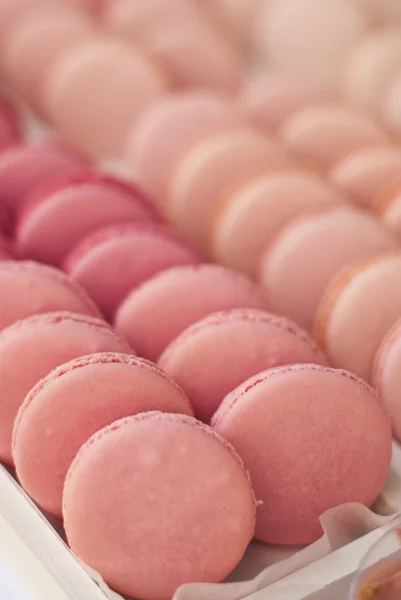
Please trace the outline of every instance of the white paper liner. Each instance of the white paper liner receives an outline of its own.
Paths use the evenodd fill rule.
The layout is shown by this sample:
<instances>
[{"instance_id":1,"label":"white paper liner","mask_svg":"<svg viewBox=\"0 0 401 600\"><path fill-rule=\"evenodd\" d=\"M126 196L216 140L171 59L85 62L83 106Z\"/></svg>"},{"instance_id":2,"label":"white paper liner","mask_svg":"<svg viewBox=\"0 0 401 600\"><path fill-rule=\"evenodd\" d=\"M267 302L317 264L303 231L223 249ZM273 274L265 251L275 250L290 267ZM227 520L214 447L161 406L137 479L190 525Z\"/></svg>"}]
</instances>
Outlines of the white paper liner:
<instances>
[{"instance_id":1,"label":"white paper liner","mask_svg":"<svg viewBox=\"0 0 401 600\"><path fill-rule=\"evenodd\" d=\"M371 509L357 503L348 503L329 510L320 519L324 532L323 536L311 545L301 548L274 546L255 541L251 543L241 562L224 583L216 584L197 583L185 584L176 591L172 600L241 600L293 572L352 542L395 518L401 511L401 479L392 471L383 491ZM98 573L80 561L83 567L97 583L109 600L123 600L123 596L116 593L109 588Z\"/></svg>"}]
</instances>

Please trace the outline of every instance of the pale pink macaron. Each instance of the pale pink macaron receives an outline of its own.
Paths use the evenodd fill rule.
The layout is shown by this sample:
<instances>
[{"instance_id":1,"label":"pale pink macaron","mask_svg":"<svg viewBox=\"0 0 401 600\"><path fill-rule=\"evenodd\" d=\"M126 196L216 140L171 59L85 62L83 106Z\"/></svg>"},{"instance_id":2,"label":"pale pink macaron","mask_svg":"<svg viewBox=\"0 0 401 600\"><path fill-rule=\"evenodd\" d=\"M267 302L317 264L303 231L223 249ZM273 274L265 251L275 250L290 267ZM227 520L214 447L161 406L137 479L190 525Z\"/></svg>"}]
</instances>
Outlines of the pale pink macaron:
<instances>
[{"instance_id":1,"label":"pale pink macaron","mask_svg":"<svg viewBox=\"0 0 401 600\"><path fill-rule=\"evenodd\" d=\"M251 376L270 368L293 363L314 363L326 365L326 358L309 335L289 319L265 311L254 309L235 309L229 311L214 313L189 327L168 346L159 359L159 365L172 377L177 381L187 394L198 418L208 423L226 395Z\"/></svg>"},{"instance_id":2,"label":"pale pink macaron","mask_svg":"<svg viewBox=\"0 0 401 600\"><path fill-rule=\"evenodd\" d=\"M377 196L394 180L398 179L401 171L401 147L389 144L361 149L351 154L335 166L329 174L329 178L333 185L347 195L356 204L365 208L374 208Z\"/></svg>"},{"instance_id":3,"label":"pale pink macaron","mask_svg":"<svg viewBox=\"0 0 401 600\"><path fill-rule=\"evenodd\" d=\"M165 209L170 220L184 236L204 252L209 245L215 218L236 188L260 173L290 165L290 160L279 146L260 133L249 128L244 127L232 129L231 131L210 136L193 146L182 160L172 175L168 202Z\"/></svg>"},{"instance_id":4,"label":"pale pink macaron","mask_svg":"<svg viewBox=\"0 0 401 600\"><path fill-rule=\"evenodd\" d=\"M185 394L161 369L145 360L127 354L111 352L90 355L73 360L56 368L43 379L30 391L20 409L16 419L13 434L13 456L18 477L23 487L42 508L58 518L62 518L62 493L67 472L80 447L96 432L118 419L151 410L192 415L193 411Z\"/></svg>"},{"instance_id":5,"label":"pale pink macaron","mask_svg":"<svg viewBox=\"0 0 401 600\"><path fill-rule=\"evenodd\" d=\"M20 407L31 388L56 367L72 359L97 352L109 351L113 352L134 353L127 343L103 320L89 316L66 312L55 312L38 315L19 321L3 330L0 335L0 461L13 465L11 442L14 422Z\"/></svg>"},{"instance_id":6,"label":"pale pink macaron","mask_svg":"<svg viewBox=\"0 0 401 600\"><path fill-rule=\"evenodd\" d=\"M19 216L16 232L16 245L21 256L32 258L50 264L60 265L70 251L87 235L104 226L134 222L152 222L160 219L154 208L139 188L114 177L93 172L88 172L74 177L62 179L34 190L32 194L27 196L25 205Z\"/></svg>"},{"instance_id":7,"label":"pale pink macaron","mask_svg":"<svg viewBox=\"0 0 401 600\"><path fill-rule=\"evenodd\" d=\"M376 354L373 368L372 379L378 393L390 415L392 423L393 433L398 440L401 441L401 411L400 392L399 394L401 379L401 321L399 318L384 338Z\"/></svg>"},{"instance_id":8,"label":"pale pink macaron","mask_svg":"<svg viewBox=\"0 0 401 600\"><path fill-rule=\"evenodd\" d=\"M90 163L77 153L72 152L61 144L56 144L52 142L48 142L38 145L18 144L11 146L0 154L0 200L8 205L15 214L23 206L26 196L33 188L54 178L74 175L88 169Z\"/></svg>"},{"instance_id":9,"label":"pale pink macaron","mask_svg":"<svg viewBox=\"0 0 401 600\"><path fill-rule=\"evenodd\" d=\"M268 304L264 290L246 277L217 265L204 264L173 267L156 275L129 294L117 311L115 318L116 328L134 345L140 355L156 361L165 348L190 325L213 312L235 308L251 308L266 309Z\"/></svg>"},{"instance_id":10,"label":"pale pink macaron","mask_svg":"<svg viewBox=\"0 0 401 600\"><path fill-rule=\"evenodd\" d=\"M374 114L378 114L383 93L386 88L401 67L401 29L397 27L374 28L357 43L344 66L345 71L342 87L345 97L358 108ZM379 6L382 2L378 3L374 2ZM395 7L399 3L393 3Z\"/></svg>"},{"instance_id":11,"label":"pale pink macaron","mask_svg":"<svg viewBox=\"0 0 401 600\"><path fill-rule=\"evenodd\" d=\"M384 188L377 198L375 204L376 213L380 220L392 230L393 230L398 237L401 237L401 171L396 180L388 186Z\"/></svg>"},{"instance_id":12,"label":"pale pink macaron","mask_svg":"<svg viewBox=\"0 0 401 600\"><path fill-rule=\"evenodd\" d=\"M268 3L266 11L261 11L256 25L257 29L256 36L260 52L274 68L292 73L320 89L335 92L338 88L347 58L354 45L365 33L370 23L365 14L355 3L348 0L337 0L333 2L321 2L321 0L280 0L282 1Z\"/></svg>"},{"instance_id":13,"label":"pale pink macaron","mask_svg":"<svg viewBox=\"0 0 401 600\"><path fill-rule=\"evenodd\" d=\"M81 448L68 473L63 496L63 515L67 537L72 550L80 559L100 573L104 580L117 592L145 600L169 600L181 584L196 582L220 582L231 572L241 559L254 534L255 500L248 475L236 450L212 429L190 417L183 415L148 412L120 420L97 433ZM127 478L127 472L135 475Z\"/></svg>"},{"instance_id":14,"label":"pale pink macaron","mask_svg":"<svg viewBox=\"0 0 401 600\"><path fill-rule=\"evenodd\" d=\"M149 55L162 65L173 82L180 87L191 87L207 89L215 89L227 92L236 91L240 85L242 73L242 64L240 54L236 46L222 28L217 28L214 23L202 9L201 4L194 0L149 0L145 3L128 0L121 0L110 3L104 12L104 22L112 32L141 47Z\"/></svg>"},{"instance_id":15,"label":"pale pink macaron","mask_svg":"<svg viewBox=\"0 0 401 600\"><path fill-rule=\"evenodd\" d=\"M82 288L60 270L37 263L28 261L20 261L8 260L0 262L0 288L2 292L0 299L0 331L18 320L37 314L48 312L69 311L92 316L100 316L99 310Z\"/></svg>"},{"instance_id":16,"label":"pale pink macaron","mask_svg":"<svg viewBox=\"0 0 401 600\"><path fill-rule=\"evenodd\" d=\"M252 277L258 277L262 255L274 238L291 220L302 214L318 211L324 211L342 203L342 195L330 187L313 172L293 168L270 173L255 178L232 195L229 201L215 222L212 244L212 256L224 265L242 272Z\"/></svg>"},{"instance_id":17,"label":"pale pink macaron","mask_svg":"<svg viewBox=\"0 0 401 600\"><path fill-rule=\"evenodd\" d=\"M156 203L163 204L168 190L169 181L179 161L195 143L208 136L240 125L243 119L234 101L218 93L205 91L183 91L167 95L154 103L145 111L133 128L128 140L125 157L135 173L136 179L152 197Z\"/></svg>"},{"instance_id":18,"label":"pale pink macaron","mask_svg":"<svg viewBox=\"0 0 401 600\"><path fill-rule=\"evenodd\" d=\"M401 134L401 120L399 106L400 108L401 96L401 64L394 78L389 85L382 97L380 105L382 120L388 129L400 140Z\"/></svg>"},{"instance_id":19,"label":"pale pink macaron","mask_svg":"<svg viewBox=\"0 0 401 600\"><path fill-rule=\"evenodd\" d=\"M0 61L2 72L8 83L28 100L40 106L42 84L49 69L55 60L72 47L89 36L93 28L93 24L90 18L85 13L81 13L66 4L57 3L54 7L41 7L34 13L29 12L21 17L8 33L6 39L2 41L2 50Z\"/></svg>"},{"instance_id":20,"label":"pale pink macaron","mask_svg":"<svg viewBox=\"0 0 401 600\"><path fill-rule=\"evenodd\" d=\"M34 16L37 11L43 8L49 8L50 10L55 6L61 6L65 4L66 0L3 0L0 4L0 48L3 39L6 39L8 33L21 18L26 18L27 15ZM81 0L68 0L72 4Z\"/></svg>"},{"instance_id":21,"label":"pale pink macaron","mask_svg":"<svg viewBox=\"0 0 401 600\"><path fill-rule=\"evenodd\" d=\"M272 544L298 545L311 543L324 534L319 519L326 511L343 503L357 502L370 507L380 493L389 472L392 448L392 438L389 418L374 390L364 382L349 372L311 364L285 366L260 373L248 380L227 396L212 419L212 426L237 449L250 473L256 496L263 503L258 507L256 525L256 538Z\"/></svg>"},{"instance_id":22,"label":"pale pink macaron","mask_svg":"<svg viewBox=\"0 0 401 600\"><path fill-rule=\"evenodd\" d=\"M326 290L318 309L315 325L315 335L320 346L326 351L333 366L348 369L367 381L371 379L372 366L375 354L387 332L401 314L401 252L390 252L344 268L333 279Z\"/></svg>"},{"instance_id":23,"label":"pale pink macaron","mask_svg":"<svg viewBox=\"0 0 401 600\"><path fill-rule=\"evenodd\" d=\"M317 309L325 290L333 276L346 265L398 247L397 240L391 231L371 216L351 207L342 206L325 212L311 215L305 215L293 221L281 232L267 249L261 261L260 280L269 291L269 300L271 309L280 314L285 314L307 329L312 330Z\"/></svg>"},{"instance_id":24,"label":"pale pink macaron","mask_svg":"<svg viewBox=\"0 0 401 600\"><path fill-rule=\"evenodd\" d=\"M22 133L22 124L17 110L13 105L9 97L1 93L0 98L0 152L7 148L7 147L17 143L21 139Z\"/></svg>"},{"instance_id":25,"label":"pale pink macaron","mask_svg":"<svg viewBox=\"0 0 401 600\"><path fill-rule=\"evenodd\" d=\"M54 62L43 85L43 108L52 123L66 139L91 155L100 158L113 158L121 155L126 142L127 132L142 111L164 92L166 84L160 72L151 61L134 48L115 38L103 36L99 34L79 44Z\"/></svg>"},{"instance_id":26,"label":"pale pink macaron","mask_svg":"<svg viewBox=\"0 0 401 600\"><path fill-rule=\"evenodd\" d=\"M64 268L70 276L82 286L95 301L107 318L111 318L128 293L159 272L174 266L200 263L201 259L197 252L179 236L163 225L133 223L126 225L118 225L98 230L83 239L68 256L64 264Z\"/></svg>"},{"instance_id":27,"label":"pale pink macaron","mask_svg":"<svg viewBox=\"0 0 401 600\"><path fill-rule=\"evenodd\" d=\"M295 113L307 107L319 104L325 99L325 95L291 75L275 71L270 73L260 73L249 80L245 85L239 97L240 106L253 125L261 128L268 133L277 133L288 119Z\"/></svg>"},{"instance_id":28,"label":"pale pink macaron","mask_svg":"<svg viewBox=\"0 0 401 600\"><path fill-rule=\"evenodd\" d=\"M314 168L326 170L349 154L357 150L386 144L387 139L384 131L367 116L343 104L323 102L318 105L308 106L295 113L285 124L280 133L280 139L289 152L302 162Z\"/></svg>"}]
</instances>

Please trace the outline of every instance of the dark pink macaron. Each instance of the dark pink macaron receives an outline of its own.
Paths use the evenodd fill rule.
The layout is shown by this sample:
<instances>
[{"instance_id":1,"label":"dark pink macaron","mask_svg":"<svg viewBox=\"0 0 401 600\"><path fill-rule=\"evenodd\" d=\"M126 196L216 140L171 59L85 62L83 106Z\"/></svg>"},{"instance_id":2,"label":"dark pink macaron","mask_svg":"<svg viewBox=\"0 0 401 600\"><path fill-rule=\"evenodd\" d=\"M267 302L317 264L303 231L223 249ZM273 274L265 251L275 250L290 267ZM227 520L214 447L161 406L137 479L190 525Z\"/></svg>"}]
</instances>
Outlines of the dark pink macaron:
<instances>
[{"instance_id":1,"label":"dark pink macaron","mask_svg":"<svg viewBox=\"0 0 401 600\"><path fill-rule=\"evenodd\" d=\"M198 253L178 235L164 225L151 223L131 223L126 225L117 225L103 228L85 237L68 256L64 264L64 270L87 291L108 318L112 318L117 308L129 292L159 272L174 266L188 264L198 264L201 260Z\"/></svg>"},{"instance_id":2,"label":"dark pink macaron","mask_svg":"<svg viewBox=\"0 0 401 600\"><path fill-rule=\"evenodd\" d=\"M21 255L50 264L60 265L66 256L83 237L102 227L129 222L152 222L161 219L155 210L138 188L123 181L110 176L93 172L89 172L66 178L37 189L30 196L24 209L19 216L16 234L16 244Z\"/></svg>"}]
</instances>

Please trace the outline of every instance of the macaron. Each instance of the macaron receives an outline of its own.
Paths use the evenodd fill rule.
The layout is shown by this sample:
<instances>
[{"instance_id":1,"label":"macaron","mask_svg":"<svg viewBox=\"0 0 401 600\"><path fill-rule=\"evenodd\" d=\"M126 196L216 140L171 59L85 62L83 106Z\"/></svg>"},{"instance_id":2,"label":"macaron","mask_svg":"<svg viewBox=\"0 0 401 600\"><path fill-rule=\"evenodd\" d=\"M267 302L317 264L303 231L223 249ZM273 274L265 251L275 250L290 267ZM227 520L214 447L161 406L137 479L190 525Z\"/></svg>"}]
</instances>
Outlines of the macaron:
<instances>
[{"instance_id":1,"label":"macaron","mask_svg":"<svg viewBox=\"0 0 401 600\"><path fill-rule=\"evenodd\" d=\"M264 4L270 5L270 0L210 0L201 4L209 10L209 14L222 26L229 27L235 41L246 49L253 43L253 37L255 26L255 22L259 15L262 9Z\"/></svg>"},{"instance_id":2,"label":"macaron","mask_svg":"<svg viewBox=\"0 0 401 600\"><path fill-rule=\"evenodd\" d=\"M20 213L16 231L16 245L21 256L32 258L49 264L60 265L72 248L87 235L102 227L130 222L152 222L160 218L150 203L139 188L110 176L89 172L73 177L63 178L35 190L27 196L24 208ZM57 244L53 243L56 237Z\"/></svg>"},{"instance_id":3,"label":"macaron","mask_svg":"<svg viewBox=\"0 0 401 600\"><path fill-rule=\"evenodd\" d=\"M315 168L327 170L349 154L358 150L385 144L387 140L384 131L367 116L343 104L323 102L318 105L314 104L298 111L285 123L280 133L280 138L287 150L303 163Z\"/></svg>"},{"instance_id":4,"label":"macaron","mask_svg":"<svg viewBox=\"0 0 401 600\"><path fill-rule=\"evenodd\" d=\"M93 36L76 45L54 62L43 86L43 108L48 118L52 123L67 140L96 158L115 158L121 156L126 142L127 131L141 112L164 92L166 84L161 74L151 61L133 48L114 38L99 35Z\"/></svg>"},{"instance_id":5,"label":"macaron","mask_svg":"<svg viewBox=\"0 0 401 600\"><path fill-rule=\"evenodd\" d=\"M63 515L67 537L73 552L83 561L98 572L109 585L118 592L144 600L166 600L172 597L178 587L189 582L218 582L223 580L239 562L254 534L255 501L249 479L239 456L231 445L210 428L187 416L148 412L121 420L98 432L81 448L68 473L63 495Z\"/></svg>"},{"instance_id":6,"label":"macaron","mask_svg":"<svg viewBox=\"0 0 401 600\"><path fill-rule=\"evenodd\" d=\"M184 91L169 94L152 104L141 116L133 128L127 143L126 158L135 173L136 180L152 197L157 204L163 204L168 193L169 181L178 163L195 143L207 137L240 125L244 120L235 102L227 97L212 91Z\"/></svg>"},{"instance_id":7,"label":"macaron","mask_svg":"<svg viewBox=\"0 0 401 600\"><path fill-rule=\"evenodd\" d=\"M382 119L386 126L398 139L401 134L401 120L399 112L401 93L401 65L396 75L389 85L382 98L380 107L381 111Z\"/></svg>"},{"instance_id":8,"label":"macaron","mask_svg":"<svg viewBox=\"0 0 401 600\"><path fill-rule=\"evenodd\" d=\"M336 367L346 368L367 381L371 379L372 368L374 357L385 335L401 314L401 252L391 252L371 258L366 261L348 266L341 270L329 284L319 306L315 323L315 334L319 345L327 352L331 364Z\"/></svg>"},{"instance_id":9,"label":"macaron","mask_svg":"<svg viewBox=\"0 0 401 600\"><path fill-rule=\"evenodd\" d=\"M397 249L398 243L391 231L371 216L359 210L344 205L324 212L308 215L303 215L284 228L267 249L260 263L260 281L269 291L270 308L277 313L286 315L310 331L313 326L319 303L330 281L340 269L349 264L369 258L377 254Z\"/></svg>"},{"instance_id":10,"label":"macaron","mask_svg":"<svg viewBox=\"0 0 401 600\"><path fill-rule=\"evenodd\" d=\"M392 439L389 418L374 390L351 373L316 365L290 365L260 373L248 380L227 396L212 419L212 426L238 450L250 474L256 496L262 503L258 508L255 535L258 540L274 544L301 545L312 543L324 534L319 518L331 508L349 502L371 506L379 494L387 478L391 461Z\"/></svg>"},{"instance_id":11,"label":"macaron","mask_svg":"<svg viewBox=\"0 0 401 600\"><path fill-rule=\"evenodd\" d=\"M373 384L384 405L388 411L391 419L393 432L398 441L401 441L401 406L399 393L401 378L401 320L398 319L384 338L376 354L373 367L372 378Z\"/></svg>"},{"instance_id":12,"label":"macaron","mask_svg":"<svg viewBox=\"0 0 401 600\"><path fill-rule=\"evenodd\" d=\"M338 163L332 170L329 176L333 185L349 196L354 203L365 208L373 208L377 197L392 181L398 179L401 169L401 150L397 145L389 145L366 148L356 151Z\"/></svg>"},{"instance_id":13,"label":"macaron","mask_svg":"<svg viewBox=\"0 0 401 600\"><path fill-rule=\"evenodd\" d=\"M34 13L29 12L21 16L8 33L2 44L2 51L0 60L2 72L8 83L28 100L40 106L41 87L49 69L55 60L74 45L88 37L93 28L93 23L88 16L65 4L56 3L55 7L49 6L41 7Z\"/></svg>"},{"instance_id":14,"label":"macaron","mask_svg":"<svg viewBox=\"0 0 401 600\"><path fill-rule=\"evenodd\" d=\"M23 487L42 508L58 518L62 518L62 493L67 472L80 447L95 433L117 419L152 410L193 415L192 409L183 391L156 366L143 359L125 354L108 352L78 358L55 369L35 386L26 397L17 415L13 433L13 456L19 481Z\"/></svg>"},{"instance_id":15,"label":"macaron","mask_svg":"<svg viewBox=\"0 0 401 600\"><path fill-rule=\"evenodd\" d=\"M256 35L259 51L275 69L290 72L314 86L325 91L336 92L340 83L345 63L351 50L368 29L370 23L365 13L355 3L348 0L339 0L327 3L319 0L283 0L279 2L270 2L265 11L261 11L256 26Z\"/></svg>"},{"instance_id":16,"label":"macaron","mask_svg":"<svg viewBox=\"0 0 401 600\"><path fill-rule=\"evenodd\" d=\"M314 173L304 170L294 168L280 170L256 177L234 193L216 220L212 239L213 257L224 265L242 272L253 278L258 277L261 259L265 250L284 227L293 219L303 214L318 211L324 211L341 203L342 195L330 187Z\"/></svg>"},{"instance_id":17,"label":"macaron","mask_svg":"<svg viewBox=\"0 0 401 600\"><path fill-rule=\"evenodd\" d=\"M57 312L37 315L17 322L3 330L0 335L0 460L9 465L14 466L11 447L12 433L14 422L20 407L31 388L56 367L74 358L102 351L134 353L127 343L103 320L88 316L67 312Z\"/></svg>"},{"instance_id":18,"label":"macaron","mask_svg":"<svg viewBox=\"0 0 401 600\"><path fill-rule=\"evenodd\" d=\"M261 128L269 134L277 133L292 115L307 107L320 104L326 96L292 75L278 71L267 73L259 73L251 78L245 85L239 97L239 102L244 113L253 125Z\"/></svg>"},{"instance_id":19,"label":"macaron","mask_svg":"<svg viewBox=\"0 0 401 600\"><path fill-rule=\"evenodd\" d=\"M398 176L395 181L386 186L378 196L374 204L375 211L380 220L392 230L393 230L399 238L401 235L401 178Z\"/></svg>"},{"instance_id":20,"label":"macaron","mask_svg":"<svg viewBox=\"0 0 401 600\"><path fill-rule=\"evenodd\" d=\"M383 92L401 67L401 29L394 24L390 27L374 28L359 40L353 49L344 65L345 72L342 86L342 90L347 100L357 107L369 113L378 115ZM374 2L377 6L384 4ZM399 3L393 3L394 7Z\"/></svg>"},{"instance_id":21,"label":"macaron","mask_svg":"<svg viewBox=\"0 0 401 600\"><path fill-rule=\"evenodd\" d=\"M5 203L15 214L23 205L27 194L37 186L57 178L74 175L89 168L89 162L75 152L71 152L63 145L52 142L46 142L39 145L18 144L10 146L0 154L0 201Z\"/></svg>"},{"instance_id":22,"label":"macaron","mask_svg":"<svg viewBox=\"0 0 401 600\"><path fill-rule=\"evenodd\" d=\"M184 390L188 396L198 418L208 424L225 396L249 377L270 368L293 363L308 363L327 364L323 354L308 334L289 319L265 311L254 309L234 309L229 311L214 313L189 327L168 346L159 359L158 363Z\"/></svg>"},{"instance_id":23,"label":"macaron","mask_svg":"<svg viewBox=\"0 0 401 600\"><path fill-rule=\"evenodd\" d=\"M384 23L388 25L397 22L401 22L401 8L399 3L394 3L393 0L382 0L379 3L374 0L358 0L363 8L368 11L371 16L375 18L379 22Z\"/></svg>"},{"instance_id":24,"label":"macaron","mask_svg":"<svg viewBox=\"0 0 401 600\"><path fill-rule=\"evenodd\" d=\"M181 233L201 250L206 251L210 238L214 220L216 216L228 200L232 191L258 174L270 170L288 166L290 160L276 144L260 133L248 128L243 127L208 137L194 146L182 160L171 177L169 198L166 208L167 215Z\"/></svg>"},{"instance_id":25,"label":"macaron","mask_svg":"<svg viewBox=\"0 0 401 600\"><path fill-rule=\"evenodd\" d=\"M199 2L192 0L149 0L145 3L134 3L130 0L121 0L109 4L103 15L106 26L115 34L140 47L163 67L174 84L178 87L190 87L204 89L215 89L230 93L239 89L242 73L242 62L239 50L222 28L217 28L214 23L203 10Z\"/></svg>"},{"instance_id":26,"label":"macaron","mask_svg":"<svg viewBox=\"0 0 401 600\"><path fill-rule=\"evenodd\" d=\"M21 129L22 129L19 115L16 109L8 97L2 94L0 97L0 152L1 152L8 147L17 143L21 137Z\"/></svg>"},{"instance_id":27,"label":"macaron","mask_svg":"<svg viewBox=\"0 0 401 600\"><path fill-rule=\"evenodd\" d=\"M249 308L266 309L268 305L265 292L262 288L246 277L218 265L202 264L200 265L186 265L173 267L156 275L129 294L117 311L114 322L116 327L137 350L139 355L156 361L167 346L190 325L213 312L235 308Z\"/></svg>"},{"instance_id":28,"label":"macaron","mask_svg":"<svg viewBox=\"0 0 401 600\"><path fill-rule=\"evenodd\" d=\"M200 263L200 257L194 249L171 230L162 225L133 223L133 224L113 226L96 231L83 239L68 256L63 267L69 275L82 286L95 301L106 317L111 318L128 293L159 272L174 266Z\"/></svg>"},{"instance_id":29,"label":"macaron","mask_svg":"<svg viewBox=\"0 0 401 600\"><path fill-rule=\"evenodd\" d=\"M29 261L22 261L6 260L0 262L0 287L2 291L0 299L0 331L17 321L33 315L48 312L69 311L92 316L101 316L98 309L83 289L61 271L44 265Z\"/></svg>"}]
</instances>

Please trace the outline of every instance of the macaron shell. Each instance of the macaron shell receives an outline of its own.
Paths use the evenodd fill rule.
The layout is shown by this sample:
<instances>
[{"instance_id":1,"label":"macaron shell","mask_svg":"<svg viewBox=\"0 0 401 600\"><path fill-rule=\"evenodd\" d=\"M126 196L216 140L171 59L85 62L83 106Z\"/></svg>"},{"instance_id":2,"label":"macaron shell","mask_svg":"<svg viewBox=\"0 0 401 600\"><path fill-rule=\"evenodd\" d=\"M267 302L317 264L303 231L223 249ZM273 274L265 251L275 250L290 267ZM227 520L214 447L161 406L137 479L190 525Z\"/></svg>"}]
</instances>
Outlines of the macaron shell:
<instances>
[{"instance_id":1,"label":"macaron shell","mask_svg":"<svg viewBox=\"0 0 401 600\"><path fill-rule=\"evenodd\" d=\"M198 254L178 236L162 225L147 225L133 224L112 227L100 230L83 239L67 259L65 267L72 278L80 284L97 303L105 316L112 318L117 308L131 291L160 271L181 264L197 264L201 260ZM108 286L103 285L107 280Z\"/></svg>"},{"instance_id":2,"label":"macaron shell","mask_svg":"<svg viewBox=\"0 0 401 600\"><path fill-rule=\"evenodd\" d=\"M263 289L244 276L217 265L202 264L197 266L182 266L174 267L156 275L130 294L118 309L115 318L115 327L135 346L139 354L151 360L157 360L165 348L185 329L190 325L213 312L235 308L253 308L266 309L268 303Z\"/></svg>"},{"instance_id":3,"label":"macaron shell","mask_svg":"<svg viewBox=\"0 0 401 600\"><path fill-rule=\"evenodd\" d=\"M387 139L383 131L368 117L352 109L340 104L320 103L322 104L309 106L295 113L285 124L280 134L280 138L287 150L304 163L312 167L325 170L330 168L339 160L358 149L386 144Z\"/></svg>"},{"instance_id":4,"label":"macaron shell","mask_svg":"<svg viewBox=\"0 0 401 600\"><path fill-rule=\"evenodd\" d=\"M318 309L315 325L315 332L319 345L325 349L333 366L345 368L366 380L370 380L375 353L387 332L400 315L401 295L401 255L397 252L376 257L361 264L347 267L336 276L327 289Z\"/></svg>"},{"instance_id":5,"label":"macaron shell","mask_svg":"<svg viewBox=\"0 0 401 600\"><path fill-rule=\"evenodd\" d=\"M333 185L348 195L356 204L366 208L374 208L375 201L380 192L393 180L399 177L401 166L401 150L396 146L389 146L366 148L352 154L335 166L330 174L330 180Z\"/></svg>"},{"instance_id":6,"label":"macaron shell","mask_svg":"<svg viewBox=\"0 0 401 600\"><path fill-rule=\"evenodd\" d=\"M19 480L24 488L42 508L61 519L62 513L62 492L67 471L81 446L96 432L120 418L151 410L159 410L172 413L194 414L183 391L158 368L142 359L124 354L104 353L78 359L65 364L53 371L29 393L21 407L15 422L13 437L13 456Z\"/></svg>"},{"instance_id":7,"label":"macaron shell","mask_svg":"<svg viewBox=\"0 0 401 600\"><path fill-rule=\"evenodd\" d=\"M325 357L305 331L289 320L264 311L245 309L239 309L213 314L189 327L168 346L158 361L160 366L179 383L188 396L194 408L197 418L208 423L226 395L249 377L269 368L292 363L307 363L326 364Z\"/></svg>"},{"instance_id":8,"label":"macaron shell","mask_svg":"<svg viewBox=\"0 0 401 600\"><path fill-rule=\"evenodd\" d=\"M11 444L14 421L25 397L38 381L56 367L76 357L103 351L134 353L127 343L102 320L72 313L67 312L38 315L18 322L0 332L0 391L2 399L0 405L0 460L13 467Z\"/></svg>"},{"instance_id":9,"label":"macaron shell","mask_svg":"<svg viewBox=\"0 0 401 600\"><path fill-rule=\"evenodd\" d=\"M383 92L401 66L401 28L391 27L372 29L366 36L362 37L351 53L345 66L345 75L342 88L347 99L357 107L369 113L378 113L380 102Z\"/></svg>"},{"instance_id":10,"label":"macaron shell","mask_svg":"<svg viewBox=\"0 0 401 600\"><path fill-rule=\"evenodd\" d=\"M178 94L172 94L151 105L142 116L134 127L127 144L126 157L128 162L135 171L137 180L152 197L157 204L162 204L166 197L170 177L177 164L191 147L200 140L221 131L240 125L242 120L238 108L227 97L210 92L188 92L182 91Z\"/></svg>"},{"instance_id":11,"label":"macaron shell","mask_svg":"<svg viewBox=\"0 0 401 600\"><path fill-rule=\"evenodd\" d=\"M287 166L290 162L278 146L260 134L249 129L234 129L228 133L210 137L196 145L181 162L172 177L167 212L168 216L180 232L201 250L205 251L209 242L214 219L224 204L229 199L230 191L262 172Z\"/></svg>"},{"instance_id":12,"label":"macaron shell","mask_svg":"<svg viewBox=\"0 0 401 600\"><path fill-rule=\"evenodd\" d=\"M292 219L304 213L326 210L340 203L342 199L340 194L328 186L314 174L307 171L288 169L256 178L233 195L216 222L213 238L213 255L216 260L226 266L240 271L254 278L258 277L262 255L273 239Z\"/></svg>"},{"instance_id":13,"label":"macaron shell","mask_svg":"<svg viewBox=\"0 0 401 600\"><path fill-rule=\"evenodd\" d=\"M275 313L287 315L308 330L312 330L319 303L330 281L340 269L353 262L367 259L373 255L396 249L399 245L391 232L372 217L350 207L343 206L320 214L305 215L290 223L277 237L264 255L261 262L260 279L269 291L269 299L271 308Z\"/></svg>"},{"instance_id":14,"label":"macaron shell","mask_svg":"<svg viewBox=\"0 0 401 600\"><path fill-rule=\"evenodd\" d=\"M384 338L377 352L374 363L372 381L390 416L392 424L393 434L400 442L401 438L401 408L399 391L401 382L401 336L400 321L398 320Z\"/></svg>"},{"instance_id":15,"label":"macaron shell","mask_svg":"<svg viewBox=\"0 0 401 600\"><path fill-rule=\"evenodd\" d=\"M44 86L44 107L50 119L54 125L66 139L97 158L111 158L120 156L124 148L128 129L147 105L163 93L165 84L162 76L153 64L132 47L126 45L118 40L98 37L77 45L66 55L55 62Z\"/></svg>"},{"instance_id":16,"label":"macaron shell","mask_svg":"<svg viewBox=\"0 0 401 600\"><path fill-rule=\"evenodd\" d=\"M52 179L74 175L88 168L88 164L71 153L67 153L54 143L47 143L39 146L20 144L11 146L2 152L0 156L0 200L8 205L14 213L18 212L23 205L27 194L37 186Z\"/></svg>"},{"instance_id":17,"label":"macaron shell","mask_svg":"<svg viewBox=\"0 0 401 600\"><path fill-rule=\"evenodd\" d=\"M401 235L401 185L398 180L396 182L383 190L382 194L379 194L377 201L375 204L376 212L385 225L387 225L399 238Z\"/></svg>"},{"instance_id":18,"label":"macaron shell","mask_svg":"<svg viewBox=\"0 0 401 600\"><path fill-rule=\"evenodd\" d=\"M255 503L251 487L241 460L232 447L213 431L188 416L147 413L122 420L96 434L80 451L69 472L64 492L64 523L71 548L78 557L100 573L108 584L119 592L147 600L162 600L172 597L178 586L191 582L217 582L223 580L241 559L254 531ZM136 477L126 478L126 472L135 472ZM123 532L127 529L131 532L128 539Z\"/></svg>"},{"instance_id":19,"label":"macaron shell","mask_svg":"<svg viewBox=\"0 0 401 600\"><path fill-rule=\"evenodd\" d=\"M0 261L0 286L3 291L0 300L0 331L18 320L37 314L64 310L92 316L100 316L99 310L83 290L64 274L56 269L33 262L13 261Z\"/></svg>"},{"instance_id":20,"label":"macaron shell","mask_svg":"<svg viewBox=\"0 0 401 600\"><path fill-rule=\"evenodd\" d=\"M150 222L153 218L153 212L142 200L126 189L105 181L93 179L89 176L88 180L80 179L57 183L53 189L37 190L26 202L26 208L20 217L16 234L16 244L22 256L33 258L49 264L60 265L72 248L87 235L101 227L129 222ZM58 240L54 245L54 238Z\"/></svg>"},{"instance_id":21,"label":"macaron shell","mask_svg":"<svg viewBox=\"0 0 401 600\"><path fill-rule=\"evenodd\" d=\"M374 390L350 373L313 365L293 365L259 373L227 396L211 422L216 430L236 447L250 473L257 498L264 502L258 508L256 526L256 538L269 543L295 545L311 543L324 534L318 519L326 510L347 502L359 502L369 507L379 494L387 478L391 458L392 440L389 419Z\"/></svg>"}]
</instances>

